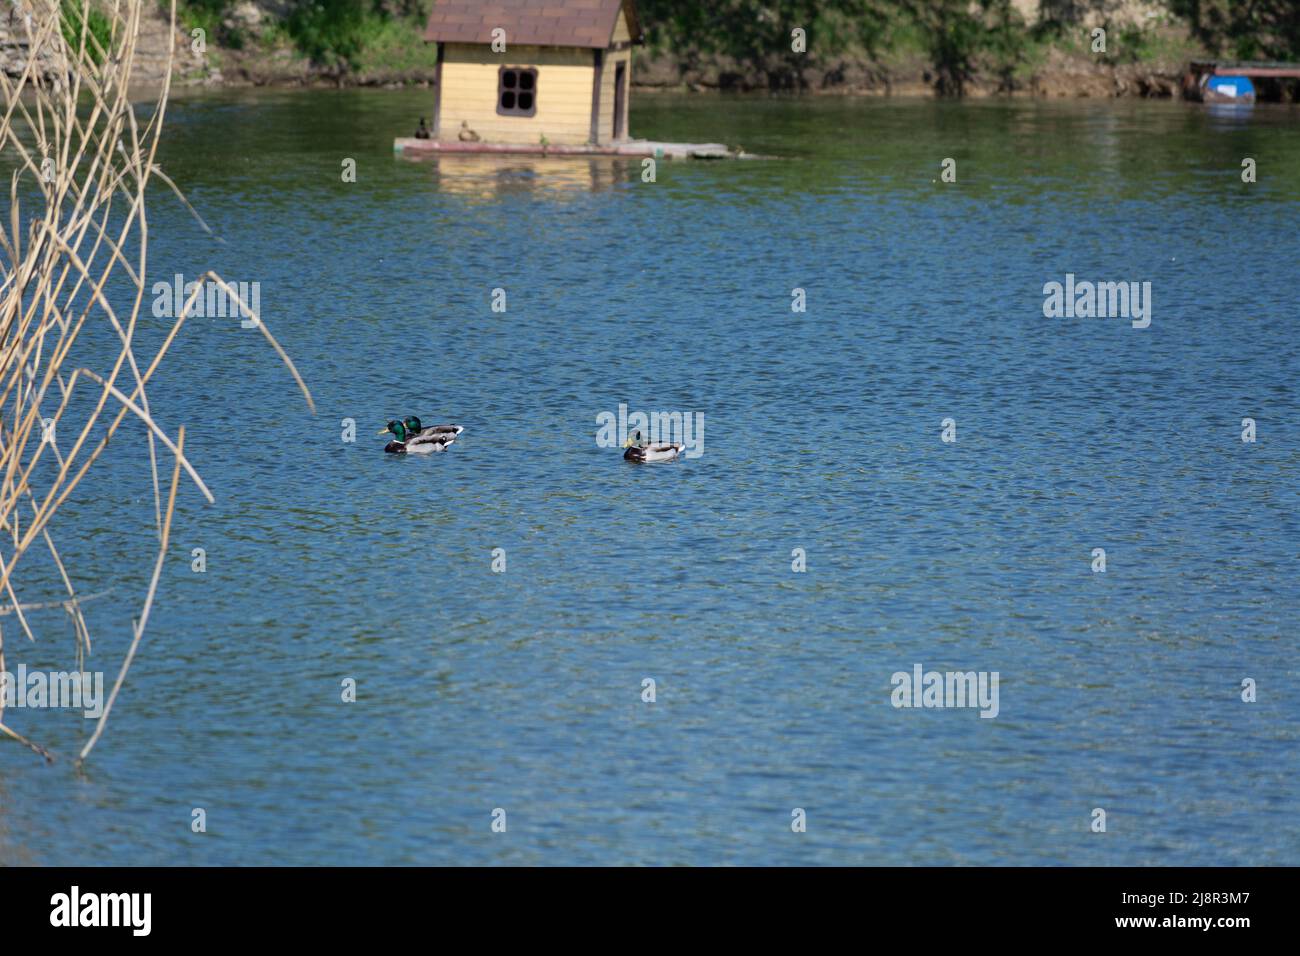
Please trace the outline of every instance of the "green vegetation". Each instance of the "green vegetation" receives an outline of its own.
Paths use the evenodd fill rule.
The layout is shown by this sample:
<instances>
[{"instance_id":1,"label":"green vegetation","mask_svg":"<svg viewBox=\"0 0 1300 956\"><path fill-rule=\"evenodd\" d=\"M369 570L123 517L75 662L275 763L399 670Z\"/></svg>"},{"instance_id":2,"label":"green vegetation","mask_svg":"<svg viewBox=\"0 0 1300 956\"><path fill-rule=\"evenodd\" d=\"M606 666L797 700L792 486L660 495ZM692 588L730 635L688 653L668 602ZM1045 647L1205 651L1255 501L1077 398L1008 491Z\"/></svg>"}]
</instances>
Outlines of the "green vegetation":
<instances>
[{"instance_id":1,"label":"green vegetation","mask_svg":"<svg viewBox=\"0 0 1300 956\"><path fill-rule=\"evenodd\" d=\"M1294 0L1252 0L1246 3L1239 0L1170 0L1170 9L1191 24L1194 33L1210 50L1230 58L1292 60L1300 59L1300 10Z\"/></svg>"},{"instance_id":2,"label":"green vegetation","mask_svg":"<svg viewBox=\"0 0 1300 956\"><path fill-rule=\"evenodd\" d=\"M1300 16L1294 15L1295 0L1166 0L1166 14L1151 22L1111 21L1117 6L1101 0L1042 0L1043 21L1028 25L1010 0L697 0L637 0L650 48L668 55L685 72L695 70L712 73L724 87L800 90L814 85L843 66L907 60L924 69L939 94L962 95L976 76L1005 90L1020 88L1057 50L1078 57L1089 57L1082 18L1108 25L1110 64L1163 63L1184 59L1196 48L1241 58L1300 59ZM433 68L434 52L420 37L432 0L283 0L275 17L262 5L263 21L254 28L231 16L237 0L179 0L186 28L200 27L225 48L289 46L321 70L395 78ZM807 52L793 49L793 30L805 30ZM80 0L63 0L66 9L79 9Z\"/></svg>"},{"instance_id":3,"label":"green vegetation","mask_svg":"<svg viewBox=\"0 0 1300 956\"><path fill-rule=\"evenodd\" d=\"M362 0L313 0L300 3L292 8L285 25L288 33L299 50L316 63L355 66L363 48L365 35L375 21L374 14Z\"/></svg>"},{"instance_id":4,"label":"green vegetation","mask_svg":"<svg viewBox=\"0 0 1300 956\"><path fill-rule=\"evenodd\" d=\"M801 89L807 85L805 74L845 55L871 62L886 54L923 56L939 94L961 95L977 73L994 78L1001 89L1014 89L1045 58L1049 48L1076 48L1080 17L1092 6L1086 0L1069 4L1044 3L1044 22L1029 26L1010 0L733 0L703 5L694 0L638 0L652 50L671 51L687 68L707 57L725 57L766 77L768 89ZM1115 28L1117 54L1109 57L1111 63L1151 61L1166 50L1155 29ZM791 31L797 27L808 31L808 56L791 50Z\"/></svg>"},{"instance_id":5,"label":"green vegetation","mask_svg":"<svg viewBox=\"0 0 1300 956\"><path fill-rule=\"evenodd\" d=\"M792 48L792 30L804 29L807 46L828 54L844 53L854 48L872 52L879 44L888 24L882 4L871 0L780 0L773 2L750 0L708 4L679 0L640 0L638 7L649 45L658 51L670 51L686 64L705 57L721 55L764 74L771 89L802 87L802 73L809 58Z\"/></svg>"},{"instance_id":6,"label":"green vegetation","mask_svg":"<svg viewBox=\"0 0 1300 956\"><path fill-rule=\"evenodd\" d=\"M761 73L770 89L800 89L811 57L792 49L791 29L805 29L809 45L818 57L853 56L871 58L884 49L914 49L934 63L939 90L960 94L977 61L987 61L1001 75L1011 76L1024 57L1030 36L1009 0L980 0L973 6L965 0L735 0L705 4L695 0L639 0L638 5L652 45L687 60L725 55L741 69ZM432 61L420 37L432 0L292 0L286 16L265 32L271 38L282 38L318 66L348 71L370 69L400 71L404 64L423 66ZM227 24L236 0L180 0L186 26L201 27L225 46L239 48L247 39Z\"/></svg>"},{"instance_id":7,"label":"green vegetation","mask_svg":"<svg viewBox=\"0 0 1300 956\"><path fill-rule=\"evenodd\" d=\"M415 2L398 4L347 0L315 0L297 5L284 24L284 33L296 49L315 63L336 68L373 74L398 74L421 68L432 69L436 62L436 47L423 42L423 32L427 19L427 4Z\"/></svg>"},{"instance_id":8,"label":"green vegetation","mask_svg":"<svg viewBox=\"0 0 1300 956\"><path fill-rule=\"evenodd\" d=\"M432 0L290 0L286 14L278 19L267 18L255 34L231 15L237 6L236 0L178 0L179 18L187 29L199 28L225 48L240 49L250 46L288 45L317 66L340 72L373 70L397 72L432 65L434 55L426 47L421 36ZM169 0L159 0L166 10Z\"/></svg>"},{"instance_id":9,"label":"green vegetation","mask_svg":"<svg viewBox=\"0 0 1300 956\"><path fill-rule=\"evenodd\" d=\"M427 17L423 16L416 18L391 18L372 16L364 27L361 49L353 64L358 70L369 75L379 76L388 74L398 77L416 72L431 73L436 66L437 46L423 41L423 31Z\"/></svg>"},{"instance_id":10,"label":"green vegetation","mask_svg":"<svg viewBox=\"0 0 1300 956\"><path fill-rule=\"evenodd\" d=\"M188 32L196 28L202 29L207 37L214 39L231 48L238 49L242 47L244 38L236 31L225 30L222 21L231 0L178 0L178 18ZM168 0L161 0L165 9L169 8Z\"/></svg>"},{"instance_id":11,"label":"green vegetation","mask_svg":"<svg viewBox=\"0 0 1300 956\"><path fill-rule=\"evenodd\" d=\"M688 0L642 0L639 4L652 47L691 55L708 54L727 56L739 63L753 65L766 74L770 89L803 88L805 72L811 59L791 50L791 30L804 28L820 59L859 52L873 59L883 52L916 51L929 59L939 92L960 95L979 63L1008 84L1029 53L1034 37L1009 0L877 0L735 0L726 4L707 5Z\"/></svg>"},{"instance_id":12,"label":"green vegetation","mask_svg":"<svg viewBox=\"0 0 1300 956\"><path fill-rule=\"evenodd\" d=\"M105 52L111 49L112 29L112 22L105 13L85 0L61 0L61 9L60 25L62 34L69 47L75 50L80 48L83 26L83 10L87 37L86 41L87 55L95 65L102 64ZM99 44L98 48L91 38Z\"/></svg>"}]
</instances>

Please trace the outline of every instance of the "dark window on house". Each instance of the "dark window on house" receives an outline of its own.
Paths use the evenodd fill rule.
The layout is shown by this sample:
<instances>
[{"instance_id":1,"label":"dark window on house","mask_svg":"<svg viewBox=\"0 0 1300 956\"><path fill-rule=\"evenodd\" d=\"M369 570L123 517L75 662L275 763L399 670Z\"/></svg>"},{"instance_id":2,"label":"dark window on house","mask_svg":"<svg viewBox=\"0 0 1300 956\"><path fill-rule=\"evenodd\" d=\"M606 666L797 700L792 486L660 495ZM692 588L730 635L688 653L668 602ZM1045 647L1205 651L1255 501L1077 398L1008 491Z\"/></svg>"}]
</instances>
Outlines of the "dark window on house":
<instances>
[{"instance_id":1,"label":"dark window on house","mask_svg":"<svg viewBox=\"0 0 1300 956\"><path fill-rule=\"evenodd\" d=\"M497 113L503 115L533 116L536 109L536 92L537 70L529 68L503 67L499 71L499 84Z\"/></svg>"}]
</instances>

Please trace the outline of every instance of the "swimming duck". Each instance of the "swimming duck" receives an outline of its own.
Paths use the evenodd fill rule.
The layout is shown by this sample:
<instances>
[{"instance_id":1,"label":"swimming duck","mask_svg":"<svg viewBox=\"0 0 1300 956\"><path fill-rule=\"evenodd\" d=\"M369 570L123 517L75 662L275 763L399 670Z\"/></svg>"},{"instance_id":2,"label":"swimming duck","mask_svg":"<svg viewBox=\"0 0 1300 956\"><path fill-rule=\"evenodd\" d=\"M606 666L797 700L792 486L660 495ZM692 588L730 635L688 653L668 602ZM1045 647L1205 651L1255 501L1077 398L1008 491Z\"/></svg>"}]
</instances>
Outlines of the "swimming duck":
<instances>
[{"instance_id":1,"label":"swimming duck","mask_svg":"<svg viewBox=\"0 0 1300 956\"><path fill-rule=\"evenodd\" d=\"M623 456L624 460L636 462L660 462L673 460L680 454L684 446L679 443L647 443L639 430L631 435L624 444L626 450Z\"/></svg>"},{"instance_id":2,"label":"swimming duck","mask_svg":"<svg viewBox=\"0 0 1300 956\"><path fill-rule=\"evenodd\" d=\"M405 422L393 420L378 434L383 435L391 432L396 439L386 444L384 452L395 454L426 454L442 451L455 440L455 435L450 433L434 434L423 434L414 432L408 428Z\"/></svg>"},{"instance_id":3,"label":"swimming duck","mask_svg":"<svg viewBox=\"0 0 1300 956\"><path fill-rule=\"evenodd\" d=\"M403 421L409 433L422 437L433 436L446 436L453 439L458 436L464 431L463 427L456 424L446 424L423 427L420 419L416 416L408 416Z\"/></svg>"}]
</instances>

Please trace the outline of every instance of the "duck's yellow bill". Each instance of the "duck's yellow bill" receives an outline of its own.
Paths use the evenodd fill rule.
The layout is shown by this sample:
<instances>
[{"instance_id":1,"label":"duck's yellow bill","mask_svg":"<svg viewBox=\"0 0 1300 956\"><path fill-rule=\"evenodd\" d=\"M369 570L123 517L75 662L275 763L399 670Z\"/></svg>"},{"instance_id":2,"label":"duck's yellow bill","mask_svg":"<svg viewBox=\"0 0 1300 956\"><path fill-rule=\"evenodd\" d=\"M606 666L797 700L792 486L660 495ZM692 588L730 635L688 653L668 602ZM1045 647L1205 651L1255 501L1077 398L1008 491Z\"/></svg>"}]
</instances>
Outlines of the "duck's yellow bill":
<instances>
[{"instance_id":1,"label":"duck's yellow bill","mask_svg":"<svg viewBox=\"0 0 1300 956\"><path fill-rule=\"evenodd\" d=\"M389 433L389 428L385 427L378 432L376 435L381 436Z\"/></svg>"}]
</instances>

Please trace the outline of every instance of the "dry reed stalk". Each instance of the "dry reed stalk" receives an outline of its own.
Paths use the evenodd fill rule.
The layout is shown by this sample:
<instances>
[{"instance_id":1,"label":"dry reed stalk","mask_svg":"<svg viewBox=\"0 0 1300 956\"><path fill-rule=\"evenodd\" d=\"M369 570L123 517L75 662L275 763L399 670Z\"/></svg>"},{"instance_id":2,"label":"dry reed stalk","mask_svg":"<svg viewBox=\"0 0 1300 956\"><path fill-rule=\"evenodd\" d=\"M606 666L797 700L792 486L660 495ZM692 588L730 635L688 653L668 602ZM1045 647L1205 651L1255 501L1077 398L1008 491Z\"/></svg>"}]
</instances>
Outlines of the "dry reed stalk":
<instances>
[{"instance_id":1,"label":"dry reed stalk","mask_svg":"<svg viewBox=\"0 0 1300 956\"><path fill-rule=\"evenodd\" d=\"M98 741L148 623L170 538L171 523L182 470L210 502L213 497L183 452L183 428L172 441L150 407L146 388L208 281L217 284L242 307L246 306L229 285L209 271L198 282L157 351L145 361L136 352L136 331L145 295L149 236L145 193L155 176L207 227L155 160L169 96L172 50L161 90L142 124L128 94L145 0L23 0L28 10L10 18L29 44L26 68L16 80L0 71L0 154L11 169L9 224L0 223L0 592L24 637L36 641L24 611L61 605L73 620L78 670L92 644L73 581L59 554L50 525L128 415L144 424L159 546L154 571L108 703L77 760L84 761ZM67 593L65 600L22 603L16 570L34 545L43 545ZM107 368L93 369L76 347L82 331L98 322L109 326L121 347ZM59 428L79 383L95 400L92 411L67 420L72 443L58 444ZM251 317L293 376L314 412L312 396L292 362L258 316ZM175 462L165 510L158 472L159 446ZM47 750L4 724L4 696L0 693L0 732L52 760ZM92 8L108 26L105 43L92 31ZM0 627L0 674L6 670L5 633ZM105 293L111 278L117 291L125 281L130 293ZM171 0L170 27L175 36L175 0ZM55 467L37 470L47 454Z\"/></svg>"}]
</instances>

